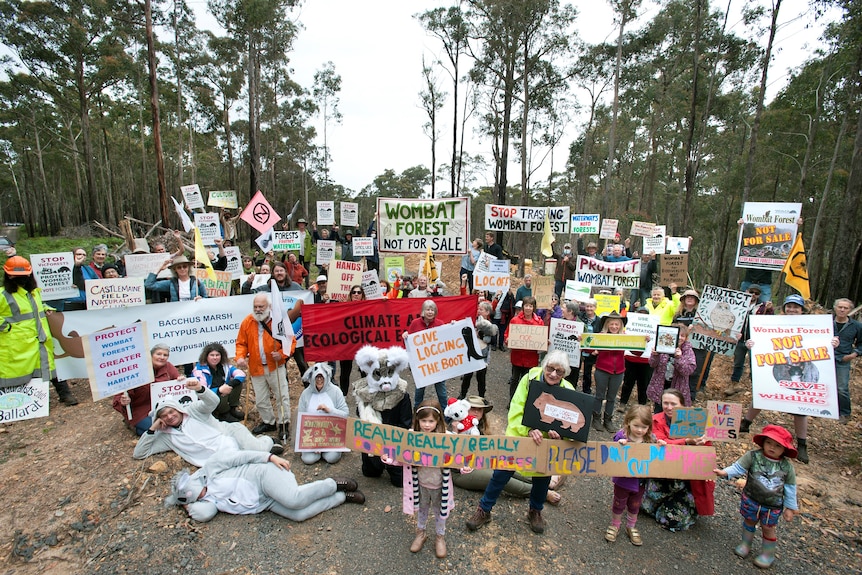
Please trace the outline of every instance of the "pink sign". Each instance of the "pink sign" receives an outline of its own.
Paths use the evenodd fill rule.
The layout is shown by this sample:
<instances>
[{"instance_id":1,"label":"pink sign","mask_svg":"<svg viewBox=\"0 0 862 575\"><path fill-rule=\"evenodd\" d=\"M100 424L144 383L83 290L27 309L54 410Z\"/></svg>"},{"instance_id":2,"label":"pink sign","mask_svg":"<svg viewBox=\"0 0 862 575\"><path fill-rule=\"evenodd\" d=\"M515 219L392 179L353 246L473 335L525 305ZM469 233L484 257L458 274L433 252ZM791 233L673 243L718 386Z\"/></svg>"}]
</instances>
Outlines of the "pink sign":
<instances>
[{"instance_id":1,"label":"pink sign","mask_svg":"<svg viewBox=\"0 0 862 575\"><path fill-rule=\"evenodd\" d=\"M282 219L266 199L261 191L257 191L240 215L243 220L262 233L266 232Z\"/></svg>"}]
</instances>

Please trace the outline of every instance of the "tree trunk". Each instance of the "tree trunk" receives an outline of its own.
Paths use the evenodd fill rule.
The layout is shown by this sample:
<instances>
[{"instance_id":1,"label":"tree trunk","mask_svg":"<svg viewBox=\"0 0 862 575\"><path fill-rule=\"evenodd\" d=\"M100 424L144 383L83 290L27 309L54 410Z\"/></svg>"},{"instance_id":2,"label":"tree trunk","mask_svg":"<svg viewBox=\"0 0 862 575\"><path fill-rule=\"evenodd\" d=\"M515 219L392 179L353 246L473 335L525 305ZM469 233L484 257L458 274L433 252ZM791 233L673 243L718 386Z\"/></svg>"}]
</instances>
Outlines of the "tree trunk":
<instances>
[{"instance_id":1,"label":"tree trunk","mask_svg":"<svg viewBox=\"0 0 862 575\"><path fill-rule=\"evenodd\" d=\"M617 46L615 70L614 75L614 93L612 105L612 118L608 136L608 157L604 185L604 192L601 203L601 212L603 215L608 213L608 203L611 190L611 182L614 169L615 153L615 134L618 120L619 106L619 96L620 78L622 58L622 46L625 26L627 22L630 3L624 3L621 10L621 20Z\"/></svg>"},{"instance_id":2,"label":"tree trunk","mask_svg":"<svg viewBox=\"0 0 862 575\"><path fill-rule=\"evenodd\" d=\"M686 161L684 179L684 200L682 204L683 215L681 225L682 233L687 234L689 229L689 223L692 217L694 203L695 183L696 174L695 169L695 154L694 150L695 130L697 122L697 104L699 81L700 42L702 22L703 0L696 0L695 13L695 33L692 51L692 70L693 78L691 91L688 132L685 144L685 153Z\"/></svg>"},{"instance_id":3,"label":"tree trunk","mask_svg":"<svg viewBox=\"0 0 862 575\"><path fill-rule=\"evenodd\" d=\"M249 197L253 196L259 189L260 165L259 123L258 90L259 68L257 44L254 32L249 32L248 55L248 82L249 104L249 151Z\"/></svg>"},{"instance_id":4,"label":"tree trunk","mask_svg":"<svg viewBox=\"0 0 862 575\"><path fill-rule=\"evenodd\" d=\"M168 205L168 195L165 177L165 169L160 131L159 100L157 78L157 70L152 23L151 0L145 0L148 65L149 71L150 104L153 121L153 137L161 217L164 226L170 227L170 221Z\"/></svg>"},{"instance_id":5,"label":"tree trunk","mask_svg":"<svg viewBox=\"0 0 862 575\"><path fill-rule=\"evenodd\" d=\"M103 207L100 202L97 188L89 119L89 98L85 88L83 60L79 60L76 64L76 75L78 92L79 110L83 143L83 150L87 183L87 204L84 208L86 220L103 219Z\"/></svg>"},{"instance_id":6,"label":"tree trunk","mask_svg":"<svg viewBox=\"0 0 862 575\"><path fill-rule=\"evenodd\" d=\"M173 14L172 13L174 32L175 48L177 103L177 153L178 182L180 186L184 185L184 164L183 133L184 129L183 124L183 106L181 56L179 37L177 12L178 4L175 0Z\"/></svg>"}]
</instances>

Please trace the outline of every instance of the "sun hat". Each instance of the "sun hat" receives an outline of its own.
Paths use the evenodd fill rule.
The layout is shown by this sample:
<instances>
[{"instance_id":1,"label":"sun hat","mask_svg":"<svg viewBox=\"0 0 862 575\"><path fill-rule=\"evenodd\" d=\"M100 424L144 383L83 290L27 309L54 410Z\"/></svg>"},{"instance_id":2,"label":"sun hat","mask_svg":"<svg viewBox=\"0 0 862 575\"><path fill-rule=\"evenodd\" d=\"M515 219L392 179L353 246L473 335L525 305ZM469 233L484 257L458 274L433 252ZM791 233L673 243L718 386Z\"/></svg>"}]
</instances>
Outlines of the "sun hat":
<instances>
[{"instance_id":1,"label":"sun hat","mask_svg":"<svg viewBox=\"0 0 862 575\"><path fill-rule=\"evenodd\" d=\"M786 297L783 303L782 310L788 303L792 303L798 305L804 309L805 305L805 302L801 295L797 294L791 294Z\"/></svg>"},{"instance_id":2,"label":"sun hat","mask_svg":"<svg viewBox=\"0 0 862 575\"><path fill-rule=\"evenodd\" d=\"M147 240L143 238L134 238L133 254L146 254L150 253L150 249Z\"/></svg>"},{"instance_id":3,"label":"sun hat","mask_svg":"<svg viewBox=\"0 0 862 575\"><path fill-rule=\"evenodd\" d=\"M490 412L493 408L493 404L485 398L481 396L475 395L471 395L466 398L471 407L480 408L485 410L485 412Z\"/></svg>"},{"instance_id":4,"label":"sun hat","mask_svg":"<svg viewBox=\"0 0 862 575\"><path fill-rule=\"evenodd\" d=\"M797 451L793 446L791 433L779 425L766 425L760 433L753 437L753 442L762 448L766 437L775 441L785 449L784 456L793 459L797 457Z\"/></svg>"},{"instance_id":5,"label":"sun hat","mask_svg":"<svg viewBox=\"0 0 862 575\"><path fill-rule=\"evenodd\" d=\"M693 289L689 289L682 293L681 299L682 298L684 298L688 296L692 296L696 298L699 303L700 299L699 295L697 291Z\"/></svg>"},{"instance_id":6,"label":"sun hat","mask_svg":"<svg viewBox=\"0 0 862 575\"><path fill-rule=\"evenodd\" d=\"M21 256L14 256L7 259L4 265L4 272L10 276L29 276L32 272L32 268L30 262L25 258Z\"/></svg>"},{"instance_id":7,"label":"sun hat","mask_svg":"<svg viewBox=\"0 0 862 575\"><path fill-rule=\"evenodd\" d=\"M596 329L600 332L604 327L605 322L610 319L617 319L621 321L624 327L627 323L627 317L623 316L616 311L612 311L608 313L600 316L600 325Z\"/></svg>"},{"instance_id":8,"label":"sun hat","mask_svg":"<svg viewBox=\"0 0 862 575\"><path fill-rule=\"evenodd\" d=\"M184 255L180 255L174 259L168 267L171 268L181 264L186 264L191 265L191 261Z\"/></svg>"},{"instance_id":9,"label":"sun hat","mask_svg":"<svg viewBox=\"0 0 862 575\"><path fill-rule=\"evenodd\" d=\"M315 281L316 283L327 282L328 280L326 275L318 275Z\"/></svg>"}]
</instances>

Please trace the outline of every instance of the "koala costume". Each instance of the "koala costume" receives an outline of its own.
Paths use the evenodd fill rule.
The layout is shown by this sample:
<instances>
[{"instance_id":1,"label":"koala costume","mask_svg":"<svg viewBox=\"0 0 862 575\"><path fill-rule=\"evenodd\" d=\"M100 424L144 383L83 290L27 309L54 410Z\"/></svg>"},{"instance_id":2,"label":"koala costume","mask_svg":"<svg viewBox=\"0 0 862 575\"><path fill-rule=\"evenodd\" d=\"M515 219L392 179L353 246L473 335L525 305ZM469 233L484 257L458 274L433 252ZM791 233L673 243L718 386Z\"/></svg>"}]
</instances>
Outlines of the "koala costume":
<instances>
[{"instance_id":1,"label":"koala costume","mask_svg":"<svg viewBox=\"0 0 862 575\"><path fill-rule=\"evenodd\" d=\"M329 365L323 362L319 362L306 370L302 377L302 381L307 386L300 396L297 413L303 413L329 415L336 415L344 417L348 415L349 409L341 389L332 382L332 370ZM310 465L318 462L321 458L328 463L334 464L340 460L343 453L339 451L314 451L301 453L301 460L306 464ZM321 389L317 389L316 379L319 374L323 379L323 385Z\"/></svg>"},{"instance_id":2,"label":"koala costume","mask_svg":"<svg viewBox=\"0 0 862 575\"><path fill-rule=\"evenodd\" d=\"M411 429L413 416L411 399L406 392L407 382L399 377L399 373L408 367L408 357L405 349L398 347L382 349L371 346L365 346L358 351L355 357L356 364L365 377L352 383L356 400L358 417L365 421L390 425L406 429ZM362 453L362 475L368 477L380 477L384 471L388 471L392 485L401 488L403 481L403 467L383 464L380 457Z\"/></svg>"}]
</instances>

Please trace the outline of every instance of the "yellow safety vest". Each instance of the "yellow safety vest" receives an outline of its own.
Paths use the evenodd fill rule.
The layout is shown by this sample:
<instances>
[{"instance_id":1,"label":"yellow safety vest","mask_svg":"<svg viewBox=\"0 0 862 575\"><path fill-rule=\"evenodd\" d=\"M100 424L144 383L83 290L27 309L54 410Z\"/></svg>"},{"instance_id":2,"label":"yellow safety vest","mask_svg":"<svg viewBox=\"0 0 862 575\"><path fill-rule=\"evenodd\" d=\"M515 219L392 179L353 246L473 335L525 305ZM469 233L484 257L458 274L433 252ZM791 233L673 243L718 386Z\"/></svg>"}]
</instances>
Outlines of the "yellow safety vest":
<instances>
[{"instance_id":1,"label":"yellow safety vest","mask_svg":"<svg viewBox=\"0 0 862 575\"><path fill-rule=\"evenodd\" d=\"M34 378L48 380L56 376L54 365L53 343L45 312L46 307L41 300L41 290L37 287L32 293L20 288L12 294L3 289L0 301L0 387L24 385Z\"/></svg>"}]
</instances>

